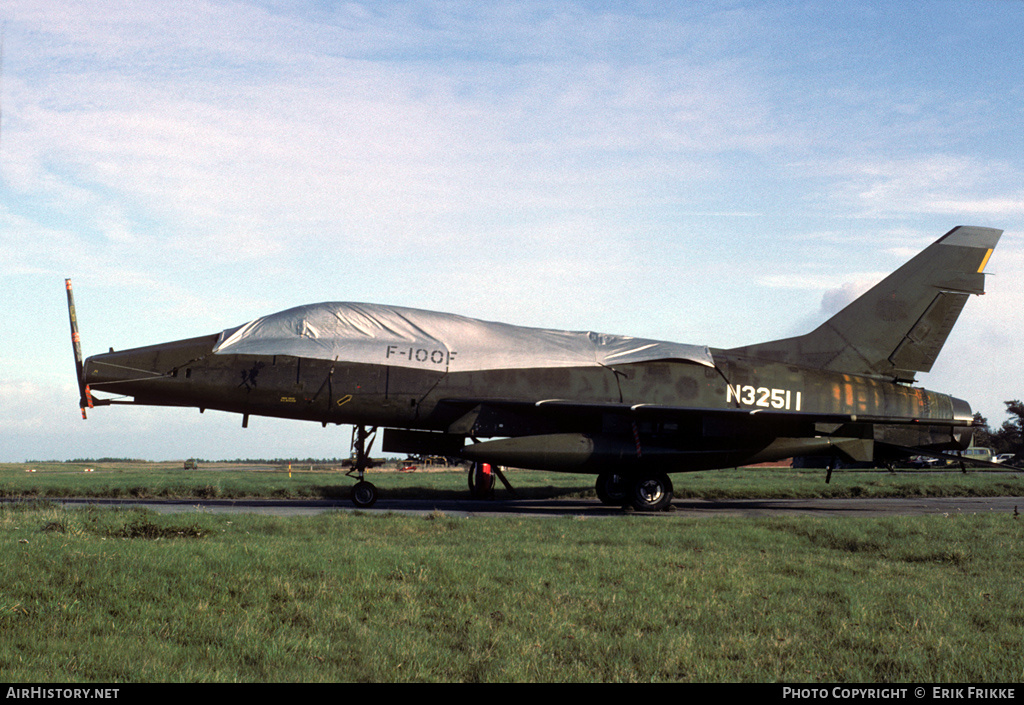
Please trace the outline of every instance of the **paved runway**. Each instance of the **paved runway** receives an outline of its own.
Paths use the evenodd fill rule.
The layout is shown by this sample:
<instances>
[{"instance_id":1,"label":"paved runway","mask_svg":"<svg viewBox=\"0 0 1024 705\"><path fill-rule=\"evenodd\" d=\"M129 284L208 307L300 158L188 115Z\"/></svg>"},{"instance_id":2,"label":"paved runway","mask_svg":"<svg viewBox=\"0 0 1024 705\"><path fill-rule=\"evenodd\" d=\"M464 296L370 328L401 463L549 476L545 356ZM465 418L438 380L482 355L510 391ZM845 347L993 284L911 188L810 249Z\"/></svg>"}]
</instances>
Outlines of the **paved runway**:
<instances>
[{"instance_id":1,"label":"paved runway","mask_svg":"<svg viewBox=\"0 0 1024 705\"><path fill-rule=\"evenodd\" d=\"M67 506L97 505L108 506L141 506L163 513L175 513L195 511L217 513L252 513L282 516L311 515L331 511L358 511L368 513L395 513L426 515L435 512L459 517L550 516L612 517L635 513L602 505L597 499L543 499L490 501L443 499L439 500L395 499L382 498L373 508L357 510L349 501L323 500L129 500L73 499L56 500ZM724 516L747 517L786 516L793 515L835 517L913 516L931 514L966 514L994 512L1017 514L1019 508L1024 511L1024 498L1018 497L958 498L837 499L789 499L709 500L675 499L670 511L642 516L661 517L711 518Z\"/></svg>"}]
</instances>

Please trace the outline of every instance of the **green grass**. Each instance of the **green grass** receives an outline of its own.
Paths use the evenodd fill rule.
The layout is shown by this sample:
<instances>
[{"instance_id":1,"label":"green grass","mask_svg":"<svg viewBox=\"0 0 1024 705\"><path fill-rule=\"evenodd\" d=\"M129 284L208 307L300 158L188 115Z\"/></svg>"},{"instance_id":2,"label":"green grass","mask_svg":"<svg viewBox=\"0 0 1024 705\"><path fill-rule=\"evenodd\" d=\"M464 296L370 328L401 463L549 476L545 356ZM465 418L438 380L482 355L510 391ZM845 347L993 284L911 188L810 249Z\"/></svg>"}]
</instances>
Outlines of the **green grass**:
<instances>
[{"instance_id":1,"label":"green grass","mask_svg":"<svg viewBox=\"0 0 1024 705\"><path fill-rule=\"evenodd\" d=\"M347 511L300 519L194 513L164 516L142 510L98 509L65 510L44 501L0 505L0 671L8 682L633 681L938 682L1018 682L1024 675L1024 605L1021 519L1008 515L833 520L797 517L689 519L682 516L592 518L417 518ZM340 471L267 468L258 471L219 466L186 471L171 463L110 463L89 465L35 463L0 465L0 497L347 497L353 480ZM674 475L677 496L686 498L1024 495L1019 473L836 472L826 485L823 471L759 468ZM465 497L465 474L457 472L372 472L383 497ZM509 478L523 497L593 497L592 476L512 471Z\"/></svg>"},{"instance_id":2,"label":"green grass","mask_svg":"<svg viewBox=\"0 0 1024 705\"><path fill-rule=\"evenodd\" d=\"M1009 514L838 520L794 517L700 520L674 516L589 519L460 519L437 514L425 518L343 512L300 518L199 514L160 515L142 510L87 509L66 511L42 502L0 507L0 671L8 682L87 682L552 681L1019 682L1024 676L1024 593L1021 589L1023 522Z\"/></svg>"},{"instance_id":3,"label":"green grass","mask_svg":"<svg viewBox=\"0 0 1024 705\"><path fill-rule=\"evenodd\" d=\"M256 471L231 465L215 465L188 471L173 463L28 463L0 465L0 497L37 498L80 497L145 498L297 498L348 499L354 480L339 470L294 468L290 477L286 468L266 466ZM1024 472L933 472L837 471L826 485L824 471L783 468L744 468L672 475L677 498L761 498L977 496L1024 496ZM372 470L367 477L379 487L382 498L459 498L468 495L464 472L401 472ZM521 497L594 497L594 476L511 470L506 475ZM502 486L497 483L497 497L509 497ZM84 473L86 467L96 471Z\"/></svg>"}]
</instances>

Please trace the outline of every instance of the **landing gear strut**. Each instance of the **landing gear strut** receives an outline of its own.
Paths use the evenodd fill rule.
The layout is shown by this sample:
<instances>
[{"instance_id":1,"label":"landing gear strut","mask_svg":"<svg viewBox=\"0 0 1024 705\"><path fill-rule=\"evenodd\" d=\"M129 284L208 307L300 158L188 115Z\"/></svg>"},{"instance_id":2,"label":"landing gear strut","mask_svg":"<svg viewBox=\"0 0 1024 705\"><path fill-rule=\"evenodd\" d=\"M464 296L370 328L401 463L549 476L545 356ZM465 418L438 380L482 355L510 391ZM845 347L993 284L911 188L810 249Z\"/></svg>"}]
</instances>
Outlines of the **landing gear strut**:
<instances>
[{"instance_id":1,"label":"landing gear strut","mask_svg":"<svg viewBox=\"0 0 1024 705\"><path fill-rule=\"evenodd\" d=\"M365 472L370 463L368 454L376 435L376 426L367 431L365 426L354 426L352 445L353 467L346 475L358 477L358 481L352 488L351 499L354 505L361 508L371 507L377 500L378 493L376 487L371 483L364 480Z\"/></svg>"}]
</instances>

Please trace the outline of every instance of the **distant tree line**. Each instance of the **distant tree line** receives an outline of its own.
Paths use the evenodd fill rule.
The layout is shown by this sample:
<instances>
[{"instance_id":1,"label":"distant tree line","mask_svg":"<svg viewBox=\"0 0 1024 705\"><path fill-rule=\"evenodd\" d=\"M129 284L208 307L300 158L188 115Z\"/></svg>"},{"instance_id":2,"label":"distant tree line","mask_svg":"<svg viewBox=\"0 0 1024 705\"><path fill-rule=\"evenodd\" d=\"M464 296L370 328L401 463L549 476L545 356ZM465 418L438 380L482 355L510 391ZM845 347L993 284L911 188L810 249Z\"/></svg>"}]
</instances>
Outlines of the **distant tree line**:
<instances>
[{"instance_id":1,"label":"distant tree line","mask_svg":"<svg viewBox=\"0 0 1024 705\"><path fill-rule=\"evenodd\" d=\"M976 446L992 448L994 454L1011 453L1024 458L1024 404L1020 400L1004 401L1009 418L999 428L994 430L989 426L986 418L979 413L974 414L975 427L974 442Z\"/></svg>"},{"instance_id":2,"label":"distant tree line","mask_svg":"<svg viewBox=\"0 0 1024 705\"><path fill-rule=\"evenodd\" d=\"M337 464L339 465L348 460L348 458L272 458L251 458L213 461L199 458L195 459L200 463L220 463L243 464L255 464L278 465L290 463L293 464L313 464L317 465L328 464Z\"/></svg>"},{"instance_id":3,"label":"distant tree line","mask_svg":"<svg viewBox=\"0 0 1024 705\"><path fill-rule=\"evenodd\" d=\"M225 460L211 460L200 458L192 458L201 464L221 463L266 465L277 465L290 463L295 464L335 464L339 465L348 460L339 458L276 458L272 459L262 458L244 458ZM66 460L53 460L27 459L25 463L59 463L72 464L95 463L131 463L135 464L167 461L154 461L137 458L111 457L87 458L77 458Z\"/></svg>"},{"instance_id":4,"label":"distant tree line","mask_svg":"<svg viewBox=\"0 0 1024 705\"><path fill-rule=\"evenodd\" d=\"M133 458L103 457L99 458L79 458L62 461L47 461L31 460L26 462L52 462L75 463L144 463L149 461L143 459Z\"/></svg>"}]
</instances>

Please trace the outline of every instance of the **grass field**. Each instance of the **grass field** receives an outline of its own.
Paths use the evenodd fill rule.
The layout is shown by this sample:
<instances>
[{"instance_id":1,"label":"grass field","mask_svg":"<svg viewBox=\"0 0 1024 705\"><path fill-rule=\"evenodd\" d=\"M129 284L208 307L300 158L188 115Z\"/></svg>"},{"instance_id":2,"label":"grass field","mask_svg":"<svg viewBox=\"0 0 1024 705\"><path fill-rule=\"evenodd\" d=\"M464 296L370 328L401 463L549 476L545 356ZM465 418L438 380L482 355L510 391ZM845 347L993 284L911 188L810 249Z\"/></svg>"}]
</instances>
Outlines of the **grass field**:
<instances>
[{"instance_id":1,"label":"grass field","mask_svg":"<svg viewBox=\"0 0 1024 705\"><path fill-rule=\"evenodd\" d=\"M1015 683L1024 678L1024 591L1019 590L1024 558L1024 522L1011 514L841 520L794 517L763 519L622 516L614 519L409 517L346 511L299 518L201 514L160 515L139 509L61 509L42 500L0 505L0 671L7 682L338 682L372 681L545 682L932 682ZM99 480L111 491L172 492L168 477L224 492L278 491L288 473L200 470L196 477L168 467L102 470L43 468L29 474L20 466L0 466L3 494L26 496ZM859 486L862 492L893 492L887 484L905 476L911 492L951 489L935 477L886 473L838 474L825 486L821 473L808 473L805 490L796 471L740 471L720 474L704 491L792 491ZM463 475L381 473L373 478L386 491L463 492ZM588 477L532 475L542 493L592 492ZM297 487L346 486L352 482L339 473L310 473ZM949 481L970 483L986 476L952 474Z\"/></svg>"}]
</instances>

